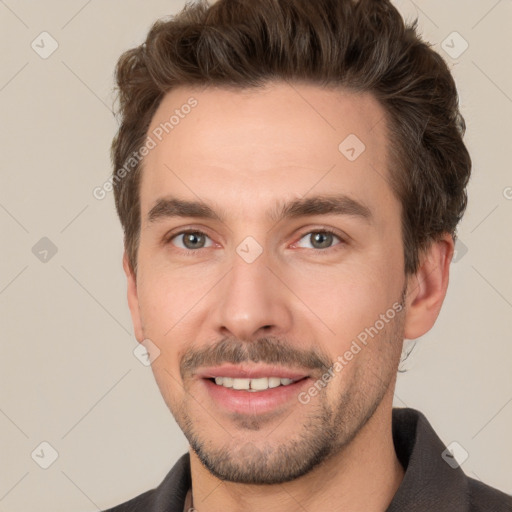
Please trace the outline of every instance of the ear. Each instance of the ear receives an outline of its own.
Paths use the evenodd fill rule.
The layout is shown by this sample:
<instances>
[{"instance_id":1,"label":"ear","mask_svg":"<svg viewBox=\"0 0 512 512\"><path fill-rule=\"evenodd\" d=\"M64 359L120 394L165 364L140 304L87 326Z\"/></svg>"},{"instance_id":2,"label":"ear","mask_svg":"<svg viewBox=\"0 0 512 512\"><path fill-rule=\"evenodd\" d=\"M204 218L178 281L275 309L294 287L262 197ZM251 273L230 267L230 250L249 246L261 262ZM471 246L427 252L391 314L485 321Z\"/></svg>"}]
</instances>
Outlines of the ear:
<instances>
[{"instance_id":1,"label":"ear","mask_svg":"<svg viewBox=\"0 0 512 512\"><path fill-rule=\"evenodd\" d=\"M136 276L129 261L129 260L126 250L123 255L123 268L127 278L127 295L128 303L131 314L134 331L136 338L141 343L144 339L141 320L138 297Z\"/></svg>"},{"instance_id":2,"label":"ear","mask_svg":"<svg viewBox=\"0 0 512 512\"><path fill-rule=\"evenodd\" d=\"M421 254L419 267L416 273L408 278L406 305L406 313L404 338L413 339L420 337L431 329L438 316L446 294L449 280L449 272L454 250L454 241L451 234L446 233Z\"/></svg>"}]
</instances>

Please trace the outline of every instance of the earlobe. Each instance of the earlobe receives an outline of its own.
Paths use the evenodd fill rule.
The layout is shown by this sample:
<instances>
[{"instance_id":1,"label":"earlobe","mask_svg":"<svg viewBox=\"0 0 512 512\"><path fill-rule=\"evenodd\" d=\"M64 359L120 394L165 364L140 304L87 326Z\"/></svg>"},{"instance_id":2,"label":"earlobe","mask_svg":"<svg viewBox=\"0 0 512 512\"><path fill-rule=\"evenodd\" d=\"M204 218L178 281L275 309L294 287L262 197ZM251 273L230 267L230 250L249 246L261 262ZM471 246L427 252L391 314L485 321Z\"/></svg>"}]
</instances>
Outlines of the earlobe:
<instances>
[{"instance_id":1,"label":"earlobe","mask_svg":"<svg viewBox=\"0 0 512 512\"><path fill-rule=\"evenodd\" d=\"M129 261L128 255L125 250L123 257L123 267L127 280L127 295L128 303L132 319L132 322L136 339L140 342L144 340L140 315L139 303L138 296L136 276Z\"/></svg>"},{"instance_id":2,"label":"earlobe","mask_svg":"<svg viewBox=\"0 0 512 512\"><path fill-rule=\"evenodd\" d=\"M453 237L447 232L437 241L433 242L429 248L421 255L419 268L415 274L409 278L407 291L405 328L404 337L408 339L415 339L429 331L435 323L446 295L449 279L450 265L454 250L454 244Z\"/></svg>"}]
</instances>

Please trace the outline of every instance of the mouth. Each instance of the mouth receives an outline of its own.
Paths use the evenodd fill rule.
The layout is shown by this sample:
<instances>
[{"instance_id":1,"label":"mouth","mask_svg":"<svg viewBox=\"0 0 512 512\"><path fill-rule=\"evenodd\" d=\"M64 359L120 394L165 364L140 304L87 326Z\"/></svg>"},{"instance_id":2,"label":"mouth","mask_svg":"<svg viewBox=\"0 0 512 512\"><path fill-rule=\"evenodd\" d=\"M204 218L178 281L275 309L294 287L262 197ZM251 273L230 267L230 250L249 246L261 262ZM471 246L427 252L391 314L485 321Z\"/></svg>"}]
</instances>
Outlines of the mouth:
<instances>
[{"instance_id":1,"label":"mouth","mask_svg":"<svg viewBox=\"0 0 512 512\"><path fill-rule=\"evenodd\" d=\"M303 372L275 366L246 366L225 365L218 367L204 369L196 375L204 386L206 391L216 407L217 412L222 411L253 415L267 413L288 407L294 404L299 404L298 395L301 389L309 383L311 377Z\"/></svg>"},{"instance_id":2,"label":"mouth","mask_svg":"<svg viewBox=\"0 0 512 512\"><path fill-rule=\"evenodd\" d=\"M303 379L295 379L275 377L245 378L236 378L219 376L208 380L219 386L222 386L229 389L238 390L244 390L252 392L259 392L279 387L280 386L288 386Z\"/></svg>"}]
</instances>

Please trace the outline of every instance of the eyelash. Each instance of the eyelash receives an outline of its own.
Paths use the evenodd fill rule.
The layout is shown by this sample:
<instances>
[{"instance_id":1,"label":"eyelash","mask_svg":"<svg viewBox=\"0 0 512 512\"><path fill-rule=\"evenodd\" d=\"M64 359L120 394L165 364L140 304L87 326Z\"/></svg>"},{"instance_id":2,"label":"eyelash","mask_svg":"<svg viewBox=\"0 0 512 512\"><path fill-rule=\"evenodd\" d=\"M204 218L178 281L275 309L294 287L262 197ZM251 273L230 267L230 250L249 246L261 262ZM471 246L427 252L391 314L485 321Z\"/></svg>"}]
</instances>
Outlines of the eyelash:
<instances>
[{"instance_id":1,"label":"eyelash","mask_svg":"<svg viewBox=\"0 0 512 512\"><path fill-rule=\"evenodd\" d=\"M320 233L330 235L332 235L340 240L340 242L334 246L323 249L309 249L318 254L330 252L341 249L341 246L346 245L346 240L334 230L327 228L323 228L321 229L315 229L302 232L298 238L298 242L307 235ZM165 240L165 244L170 244L172 240L182 235L193 234L203 235L209 238L207 233L203 231L195 229L190 229L170 234ZM208 249L208 247L193 250L176 247L180 252L186 256L190 256L195 255L204 249Z\"/></svg>"}]
</instances>

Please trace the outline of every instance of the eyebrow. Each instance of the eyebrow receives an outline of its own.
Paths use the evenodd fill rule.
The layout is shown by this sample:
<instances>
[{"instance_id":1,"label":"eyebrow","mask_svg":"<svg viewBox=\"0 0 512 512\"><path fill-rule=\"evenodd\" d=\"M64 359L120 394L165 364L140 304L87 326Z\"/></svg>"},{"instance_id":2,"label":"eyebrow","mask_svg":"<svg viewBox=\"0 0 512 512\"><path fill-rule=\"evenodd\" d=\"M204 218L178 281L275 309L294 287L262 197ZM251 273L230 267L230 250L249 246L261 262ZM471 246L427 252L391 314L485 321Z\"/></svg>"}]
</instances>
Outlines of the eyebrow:
<instances>
[{"instance_id":1,"label":"eyebrow","mask_svg":"<svg viewBox=\"0 0 512 512\"><path fill-rule=\"evenodd\" d=\"M276 222L286 219L293 219L307 216L324 215L342 215L358 217L370 223L373 219L371 210L364 204L343 194L336 195L321 195L298 199L279 203L266 214L271 221ZM148 222L155 222L166 218L185 217L216 220L224 223L226 216L224 212L217 213L212 207L202 202L185 200L172 197L158 199L148 214Z\"/></svg>"}]
</instances>

